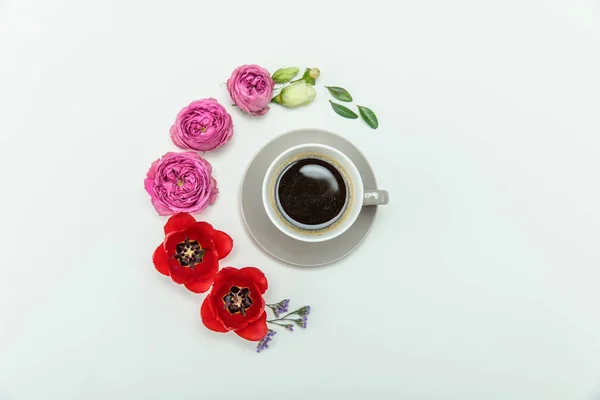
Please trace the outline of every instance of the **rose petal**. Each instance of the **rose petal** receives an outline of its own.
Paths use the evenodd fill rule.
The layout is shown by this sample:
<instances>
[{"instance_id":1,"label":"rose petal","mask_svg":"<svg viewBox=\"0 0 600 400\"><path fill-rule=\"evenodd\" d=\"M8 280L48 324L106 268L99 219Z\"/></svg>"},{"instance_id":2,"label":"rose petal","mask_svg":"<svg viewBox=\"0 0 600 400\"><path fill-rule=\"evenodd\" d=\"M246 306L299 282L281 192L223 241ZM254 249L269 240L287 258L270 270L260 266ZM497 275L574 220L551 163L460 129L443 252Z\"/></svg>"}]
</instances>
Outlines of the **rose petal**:
<instances>
[{"instance_id":1,"label":"rose petal","mask_svg":"<svg viewBox=\"0 0 600 400\"><path fill-rule=\"evenodd\" d=\"M209 204L213 204L216 200L217 197L219 193L219 190L217 185L217 181L213 178L211 176L211 184L210 191L210 195L208 200Z\"/></svg>"},{"instance_id":2,"label":"rose petal","mask_svg":"<svg viewBox=\"0 0 600 400\"><path fill-rule=\"evenodd\" d=\"M275 83L267 70L255 64L249 65L242 65L235 69L226 84L229 93L234 103L244 112L253 115L264 115L269 109L268 105L272 98L273 90Z\"/></svg>"},{"instance_id":3,"label":"rose petal","mask_svg":"<svg viewBox=\"0 0 600 400\"><path fill-rule=\"evenodd\" d=\"M224 232L215 229L212 233L213 242L217 251L219 259L223 259L231 252L233 245L233 240L229 235Z\"/></svg>"},{"instance_id":4,"label":"rose petal","mask_svg":"<svg viewBox=\"0 0 600 400\"><path fill-rule=\"evenodd\" d=\"M162 242L156 249L152 257L153 262L157 271L164 275L169 276L169 271L167 259L167 255L165 251Z\"/></svg>"},{"instance_id":5,"label":"rose petal","mask_svg":"<svg viewBox=\"0 0 600 400\"><path fill-rule=\"evenodd\" d=\"M261 116L267 113L270 109L271 108L267 106L257 111L249 111L250 114L254 116Z\"/></svg>"},{"instance_id":6,"label":"rose petal","mask_svg":"<svg viewBox=\"0 0 600 400\"><path fill-rule=\"evenodd\" d=\"M261 292L261 294L264 294L268 288L268 283L266 277L263 272L259 269L254 267L245 267L240 269L240 273L245 277L250 280L254 282Z\"/></svg>"},{"instance_id":7,"label":"rose petal","mask_svg":"<svg viewBox=\"0 0 600 400\"><path fill-rule=\"evenodd\" d=\"M233 134L233 127L232 118L225 108L215 98L207 98L193 101L187 106L181 109L177 116L174 124L170 130L171 137L175 145L183 149L187 149L199 151L207 151L212 150L226 144Z\"/></svg>"},{"instance_id":8,"label":"rose petal","mask_svg":"<svg viewBox=\"0 0 600 400\"><path fill-rule=\"evenodd\" d=\"M151 198L152 203L159 215L172 215L178 213L187 213L196 214L204 210L215 198L218 191L214 186L215 184L211 175L212 169L210 163L191 150L187 152L169 152L151 165L144 183L145 188Z\"/></svg>"},{"instance_id":9,"label":"rose petal","mask_svg":"<svg viewBox=\"0 0 600 400\"><path fill-rule=\"evenodd\" d=\"M263 339L267 333L268 330L266 322L266 312L263 312L261 316L255 321L247 325L244 329L236 330L234 332L241 337L247 340L252 341L259 341Z\"/></svg>"},{"instance_id":10,"label":"rose petal","mask_svg":"<svg viewBox=\"0 0 600 400\"><path fill-rule=\"evenodd\" d=\"M196 223L195 218L191 215L187 213L178 213L170 217L164 227L164 231L165 235L176 231L180 231L186 229Z\"/></svg>"},{"instance_id":11,"label":"rose petal","mask_svg":"<svg viewBox=\"0 0 600 400\"><path fill-rule=\"evenodd\" d=\"M212 296L208 295L204 300L201 307L200 313L203 324L209 329L216 332L220 332L222 333L229 331L215 318L210 309L209 304L212 300Z\"/></svg>"}]
</instances>

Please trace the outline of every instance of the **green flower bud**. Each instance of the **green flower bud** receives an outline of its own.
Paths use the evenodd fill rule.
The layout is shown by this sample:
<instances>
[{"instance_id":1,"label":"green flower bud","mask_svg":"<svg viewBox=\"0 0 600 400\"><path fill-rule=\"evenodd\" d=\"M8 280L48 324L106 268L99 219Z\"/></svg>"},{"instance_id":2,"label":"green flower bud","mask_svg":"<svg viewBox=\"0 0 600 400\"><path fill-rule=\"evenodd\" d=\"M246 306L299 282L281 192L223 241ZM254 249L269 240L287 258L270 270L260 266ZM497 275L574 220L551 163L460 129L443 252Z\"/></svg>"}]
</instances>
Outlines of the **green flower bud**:
<instances>
[{"instance_id":1,"label":"green flower bud","mask_svg":"<svg viewBox=\"0 0 600 400\"><path fill-rule=\"evenodd\" d=\"M285 68L281 68L276 71L272 76L272 80L273 79L275 83L283 83L288 82L299 72L299 68L295 67L289 67Z\"/></svg>"},{"instance_id":2,"label":"green flower bud","mask_svg":"<svg viewBox=\"0 0 600 400\"><path fill-rule=\"evenodd\" d=\"M282 90L273 100L277 103L290 108L306 105L312 101L316 95L316 92L313 86L305 82L298 82L284 87Z\"/></svg>"},{"instance_id":3,"label":"green flower bud","mask_svg":"<svg viewBox=\"0 0 600 400\"><path fill-rule=\"evenodd\" d=\"M294 83L303 81L309 84L314 85L315 85L316 81L316 80L320 75L320 70L317 68L306 68L304 72L302 77L298 79L291 82L292 83Z\"/></svg>"}]
</instances>

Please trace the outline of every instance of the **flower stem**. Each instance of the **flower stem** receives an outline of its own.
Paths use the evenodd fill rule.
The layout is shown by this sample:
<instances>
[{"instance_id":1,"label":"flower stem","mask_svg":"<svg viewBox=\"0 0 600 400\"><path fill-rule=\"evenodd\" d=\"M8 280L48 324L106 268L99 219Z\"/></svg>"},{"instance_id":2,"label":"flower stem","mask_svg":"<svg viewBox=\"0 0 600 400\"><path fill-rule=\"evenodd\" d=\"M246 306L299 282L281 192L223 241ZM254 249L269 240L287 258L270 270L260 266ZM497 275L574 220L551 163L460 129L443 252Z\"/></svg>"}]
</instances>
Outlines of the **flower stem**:
<instances>
[{"instance_id":1,"label":"flower stem","mask_svg":"<svg viewBox=\"0 0 600 400\"><path fill-rule=\"evenodd\" d=\"M269 320L265 322L277 325L284 327L288 328L286 327L287 324L283 324L275 322L275 320Z\"/></svg>"},{"instance_id":2,"label":"flower stem","mask_svg":"<svg viewBox=\"0 0 600 400\"><path fill-rule=\"evenodd\" d=\"M292 312L289 313L281 318L282 319L284 319L291 315L296 314L299 310L300 309L296 310Z\"/></svg>"},{"instance_id":3,"label":"flower stem","mask_svg":"<svg viewBox=\"0 0 600 400\"><path fill-rule=\"evenodd\" d=\"M295 322L295 320L294 319L282 318L277 318L279 319L268 320L265 322L270 323L275 323L277 321L288 321Z\"/></svg>"}]
</instances>

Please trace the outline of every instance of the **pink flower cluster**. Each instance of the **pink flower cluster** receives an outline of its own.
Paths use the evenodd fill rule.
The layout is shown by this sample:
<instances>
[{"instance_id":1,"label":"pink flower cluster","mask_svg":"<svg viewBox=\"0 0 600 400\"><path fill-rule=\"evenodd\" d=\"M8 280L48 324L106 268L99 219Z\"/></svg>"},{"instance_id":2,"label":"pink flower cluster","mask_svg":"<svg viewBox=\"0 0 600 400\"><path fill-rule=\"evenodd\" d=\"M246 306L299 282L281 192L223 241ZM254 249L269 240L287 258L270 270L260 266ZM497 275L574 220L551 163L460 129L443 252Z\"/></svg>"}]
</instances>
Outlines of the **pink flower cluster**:
<instances>
[{"instance_id":1,"label":"pink flower cluster","mask_svg":"<svg viewBox=\"0 0 600 400\"><path fill-rule=\"evenodd\" d=\"M145 190L150 195L151 201L158 214L164 216L179 213L199 213L215 201L218 193L217 182L212 176L212 166L208 161L196 153L214 150L227 144L233 135L234 129L232 118L223 105L213 98L207 98L194 101L180 110L169 132L173 143L178 147L187 151L179 153L169 152L159 159L153 162L144 181ZM272 98L275 83L271 77L269 71L257 65L242 65L234 70L227 82L227 89L233 102L245 113L252 115L264 115L269 109L268 105Z\"/></svg>"}]
</instances>

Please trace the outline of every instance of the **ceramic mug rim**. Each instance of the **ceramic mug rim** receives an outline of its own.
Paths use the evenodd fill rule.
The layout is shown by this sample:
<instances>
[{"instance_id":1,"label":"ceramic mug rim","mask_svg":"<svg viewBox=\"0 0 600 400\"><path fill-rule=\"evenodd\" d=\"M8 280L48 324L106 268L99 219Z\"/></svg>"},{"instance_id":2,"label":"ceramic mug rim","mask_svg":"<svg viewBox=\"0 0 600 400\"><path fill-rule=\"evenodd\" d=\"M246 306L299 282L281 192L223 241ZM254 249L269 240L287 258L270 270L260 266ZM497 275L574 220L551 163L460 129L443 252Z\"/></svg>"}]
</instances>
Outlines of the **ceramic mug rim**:
<instances>
[{"instance_id":1,"label":"ceramic mug rim","mask_svg":"<svg viewBox=\"0 0 600 400\"><path fill-rule=\"evenodd\" d=\"M331 146L318 143L305 143L288 148L279 154L270 164L263 179L262 190L262 202L269 219L278 230L290 237L305 242L323 242L337 237L349 229L355 222L363 205L364 193L362 178L358 169L351 159L341 151ZM276 215L279 211L275 209L271 199L271 187L275 178L274 173L288 165L287 158L291 159L297 154L302 154L304 148L308 152L312 151L318 154L318 149L324 149L323 154L334 161L335 166L342 169L341 173L346 184L351 187L352 195L348 198L344 213L341 217L342 221L338 224L334 222L313 235L305 234L287 227ZM327 152L334 154L329 156Z\"/></svg>"}]
</instances>

